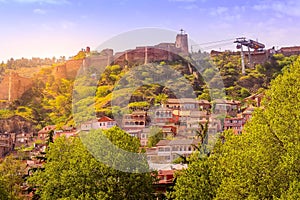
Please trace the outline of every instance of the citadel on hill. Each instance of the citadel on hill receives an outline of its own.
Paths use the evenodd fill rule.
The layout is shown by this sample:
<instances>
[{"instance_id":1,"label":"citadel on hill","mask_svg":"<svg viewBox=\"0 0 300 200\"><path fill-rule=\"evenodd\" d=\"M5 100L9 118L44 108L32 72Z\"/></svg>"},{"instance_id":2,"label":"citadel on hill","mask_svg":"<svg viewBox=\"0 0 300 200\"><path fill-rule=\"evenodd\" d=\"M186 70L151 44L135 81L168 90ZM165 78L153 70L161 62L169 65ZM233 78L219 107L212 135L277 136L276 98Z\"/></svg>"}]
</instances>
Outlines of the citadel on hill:
<instances>
[{"instance_id":1,"label":"citadel on hill","mask_svg":"<svg viewBox=\"0 0 300 200\"><path fill-rule=\"evenodd\" d=\"M105 66L115 64L119 65L123 67L127 65L140 65L154 62L167 61L172 61L181 60L191 54L188 50L188 35L182 32L178 34L174 43L162 43L152 46L142 46L120 52L114 53L113 49L105 49L100 52L93 55L88 46L85 50L80 51L85 54L84 58L73 58L65 62L54 67L52 73L55 78L75 79L78 71L82 67L87 67L95 64L98 66ZM15 72L11 72L3 77L0 84L0 100L11 102L21 97L26 91L32 87L33 79L24 77ZM285 56L298 55L300 54L300 46L296 46L292 47L283 47L277 51L273 48L268 50L263 49L251 51L243 51L245 61L247 67L252 67L257 64L262 64L269 60L273 54L280 53ZM225 53L213 50L209 55L212 57ZM237 55L241 52L232 52L228 52L233 55ZM0 105L2 107L6 105ZM6 104L2 102L1 104Z\"/></svg>"},{"instance_id":2,"label":"citadel on hill","mask_svg":"<svg viewBox=\"0 0 300 200\"><path fill-rule=\"evenodd\" d=\"M174 61L180 59L181 57L188 56L188 38L187 34L182 33L177 35L175 43L161 43L157 45L151 46L145 46L137 47L134 49L127 50L123 52L118 52L114 53L113 49L105 49L100 52L93 55L89 47L82 51L87 55L84 59L68 60L65 64L55 67L54 72L54 76L61 78L67 78L72 79L76 77L77 70L81 67L87 67L93 65L100 66L104 66L116 64L123 67L126 65L138 65L150 63L154 62L167 61Z\"/></svg>"},{"instance_id":3,"label":"citadel on hill","mask_svg":"<svg viewBox=\"0 0 300 200\"><path fill-rule=\"evenodd\" d=\"M95 55L91 55L90 48L88 47L84 50L81 51L87 56L84 58L74 58L66 61L65 63L55 66L52 72L55 78L59 78L72 79L76 78L77 72L81 67L89 66L94 63L105 66L113 64L117 64L121 66L133 64L144 64L153 62L166 61L173 61L178 59L182 56L187 56L189 52L188 51L188 38L187 34L182 33L177 35L175 43L161 43L157 45L153 46L136 47L136 49L131 50L127 50L123 52L118 52L114 54L113 49L106 49L102 50L99 54ZM15 72L8 74L4 76L0 84L0 100L14 101L22 96L27 90L31 88L33 82L31 78L22 77Z\"/></svg>"},{"instance_id":4,"label":"citadel on hill","mask_svg":"<svg viewBox=\"0 0 300 200\"><path fill-rule=\"evenodd\" d=\"M265 94L258 90L252 90L257 82L259 90L267 87L269 82L259 82L257 78L271 78L274 73L269 75L263 72L268 72L276 68L276 64L270 64L275 59L294 59L295 57L285 58L281 55L273 55L278 53L288 56L300 54L300 47L284 47L277 51L273 48L265 50L263 44L242 38L238 47L242 50L237 52L227 51L223 52L211 51L210 55L211 59L220 68L221 79L216 79L223 81L226 92L230 91L234 93L226 93L228 99L218 99L206 98L205 90L197 90L210 84L204 83L194 74L192 62L185 61L198 56L203 56L202 52L194 53L188 51L188 35L181 33L177 35L174 43L162 43L152 46L143 46L121 52L115 52L111 49L105 49L100 52L92 52L89 47L81 51L74 57L62 63L55 64L40 73L37 81L32 78L23 77L15 72L11 71L1 79L0 88L0 106L5 115L8 107L17 111L12 116L0 118L0 158L15 153L18 148L26 155L26 174L39 167L43 167L45 160L42 159L48 144L61 136L70 137L77 137L81 131L89 131L93 129L109 129L117 125L133 137L139 138L141 148L144 148L149 168L158 171L158 180L152 185L157 193L165 194L169 186L174 186L175 171L189 167L186 158L202 146L204 154L210 155L211 141L215 140L219 133L230 129L235 134L242 134L246 123L250 120L256 107L262 107L261 101ZM107 111L113 110L110 91L123 73L127 71L127 67L133 67L139 65L146 68L148 63L162 63L162 61L177 69L184 75L183 79L176 79L175 84L180 84L184 78L191 80L193 86L200 86L193 91L200 91L197 99L193 97L172 97L172 93L156 87L150 91L148 96L144 95L146 90L142 87L140 94L130 100L132 105L128 104L130 111L119 119ZM67 121L75 116L71 112L67 114L59 112L65 108L69 109L70 100L77 91L72 85L73 81L77 76L79 70L88 71L86 79L77 78L87 86L94 77L94 70L99 66L107 68L97 88L100 94L96 93L96 97L101 103L94 119L83 118L80 124L74 124ZM83 101L75 105L85 111L92 107L89 101ZM46 115L29 118L36 113L48 113L58 115L54 120ZM56 95L45 100L39 94L46 96L54 91L59 90L60 96ZM23 99L37 97L37 101L29 104ZM23 194L33 194L31 188L24 188ZM121 75L111 81L108 77L116 74ZM43 106L43 110L34 108L34 104ZM203 78L208 71L212 68L206 68L203 72ZM33 108L34 112L26 112L27 104L29 109ZM54 86L54 90L46 90L49 85ZM49 103L52 99L55 103L43 105L43 101ZM270 67L256 66L257 64L270 65ZM68 83L67 90L61 89L65 87L64 82ZM159 94L166 95L157 101ZM243 51L243 45L248 47L248 51ZM155 70L160 74L165 75L161 70ZM153 137L153 132L157 132L158 137ZM159 67L166 68L167 65L160 64ZM62 94L67 94L69 98L64 98ZM84 91L90 91L89 85ZM247 95L242 95L243 88ZM260 73L259 67L263 68L262 73ZM244 74L246 66L248 74ZM173 164L180 160L181 164ZM17 115L22 112L27 115ZM284 68L278 68L278 72ZM57 122L58 116L61 121ZM57 109L52 111L51 107ZM43 85L37 88L36 85ZM32 94L33 90L38 91ZM125 95L129 96L126 90Z\"/></svg>"}]
</instances>

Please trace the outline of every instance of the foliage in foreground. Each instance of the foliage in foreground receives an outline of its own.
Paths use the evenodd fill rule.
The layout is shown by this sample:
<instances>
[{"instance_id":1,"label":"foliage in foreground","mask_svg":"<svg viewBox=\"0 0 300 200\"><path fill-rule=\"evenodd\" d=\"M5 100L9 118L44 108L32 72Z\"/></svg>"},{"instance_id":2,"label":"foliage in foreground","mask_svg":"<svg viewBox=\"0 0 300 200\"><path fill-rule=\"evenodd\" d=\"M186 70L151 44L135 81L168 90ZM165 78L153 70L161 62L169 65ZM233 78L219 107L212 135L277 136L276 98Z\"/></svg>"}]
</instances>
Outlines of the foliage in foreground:
<instances>
[{"instance_id":1,"label":"foliage in foreground","mask_svg":"<svg viewBox=\"0 0 300 200\"><path fill-rule=\"evenodd\" d=\"M129 173L118 171L102 163L95 159L82 143L81 138L69 138L61 137L56 140L50 147L46 154L47 162L45 165L45 170L36 172L29 180L30 183L38 187L38 195L40 195L41 199L152 199L152 185L153 177L148 173ZM137 152L139 147L139 143L136 138L131 137L119 128L116 127L102 132L116 145L118 145L125 150ZM93 135L92 139L101 132L95 131L88 133Z\"/></svg>"},{"instance_id":2,"label":"foliage in foreground","mask_svg":"<svg viewBox=\"0 0 300 200\"><path fill-rule=\"evenodd\" d=\"M283 69L283 75L279 75L271 84L270 88L266 93L264 104L264 109L257 109L254 114L250 122L246 125L245 130L242 135L235 135L229 131L224 133L224 138L218 142L211 156L207 158L198 159L191 164L188 169L181 172L178 176L174 191L168 194L169 198L180 199L215 199L219 200L230 199L299 199L300 183L300 100L299 92L300 90L300 58L295 63Z\"/></svg>"},{"instance_id":3,"label":"foliage in foreground","mask_svg":"<svg viewBox=\"0 0 300 200\"><path fill-rule=\"evenodd\" d=\"M23 176L24 171L25 167L23 163L19 160L14 159L12 156L7 156L0 164L0 199L3 200L8 200L6 199L14 200L19 199L19 194L21 191L21 186L23 182L22 176Z\"/></svg>"}]
</instances>

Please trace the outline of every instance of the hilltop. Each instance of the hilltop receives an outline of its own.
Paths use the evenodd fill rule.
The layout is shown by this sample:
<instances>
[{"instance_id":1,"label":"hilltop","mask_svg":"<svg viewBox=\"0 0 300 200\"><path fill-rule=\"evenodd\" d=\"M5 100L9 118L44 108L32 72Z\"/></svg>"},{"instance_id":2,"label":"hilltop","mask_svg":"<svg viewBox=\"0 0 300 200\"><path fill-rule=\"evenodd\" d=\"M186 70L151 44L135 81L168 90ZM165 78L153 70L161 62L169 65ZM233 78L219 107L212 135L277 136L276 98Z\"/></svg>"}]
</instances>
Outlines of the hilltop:
<instances>
[{"instance_id":1,"label":"hilltop","mask_svg":"<svg viewBox=\"0 0 300 200\"><path fill-rule=\"evenodd\" d=\"M47 124L55 124L59 127L66 125L75 125L72 113L72 100L74 96L81 101L75 101L74 108L79 112L88 109L91 113L95 109L97 117L105 115L112 117L112 113L127 112L123 107L112 105L112 98L121 100L130 93L129 109L146 109L159 102L164 98L177 98L175 93L179 91L192 97L210 101L215 91L207 89L217 87L224 83L225 94L227 99L242 100L251 95L262 91L267 88L272 80L289 64L295 60L299 51L283 51L268 53L270 49L263 52L252 52L254 65L246 65L246 73L242 74L241 58L238 52L211 52L211 54L199 52L187 55L187 34L177 37L175 43L163 43L153 46L139 47L135 49L114 53L111 49L106 49L101 52L92 51L88 48L80 51L72 58L68 60L48 60L51 66L44 67L44 63L19 68L14 65L7 63L2 71L2 80L0 84L1 94L1 107L7 110L0 115L4 119L9 111L9 116L16 115L22 116L36 124L38 129ZM169 73L171 82L166 82L167 86L159 82L159 79L169 78L163 75ZM13 69L23 69L26 68L21 74L7 73ZM133 92L127 87L128 83L139 85ZM177 76L164 70L166 69L178 72ZM28 72L32 71L31 77L25 77ZM74 91L73 83L80 86ZM79 71L82 76L76 76ZM101 74L97 74L101 68ZM191 88L185 87L190 84Z\"/></svg>"}]
</instances>

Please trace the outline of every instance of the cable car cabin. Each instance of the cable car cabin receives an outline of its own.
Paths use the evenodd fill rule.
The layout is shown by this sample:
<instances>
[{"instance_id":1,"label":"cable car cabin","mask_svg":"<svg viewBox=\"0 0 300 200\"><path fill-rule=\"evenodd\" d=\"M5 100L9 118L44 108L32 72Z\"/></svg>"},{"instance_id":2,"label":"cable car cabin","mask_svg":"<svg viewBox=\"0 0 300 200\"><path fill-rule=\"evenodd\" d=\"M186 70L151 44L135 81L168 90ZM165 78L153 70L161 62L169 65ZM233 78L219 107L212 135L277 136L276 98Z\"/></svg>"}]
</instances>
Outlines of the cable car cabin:
<instances>
[{"instance_id":1,"label":"cable car cabin","mask_svg":"<svg viewBox=\"0 0 300 200\"><path fill-rule=\"evenodd\" d=\"M253 40L249 40L249 47L255 49L256 50L265 48L265 45L261 43L257 42Z\"/></svg>"},{"instance_id":2,"label":"cable car cabin","mask_svg":"<svg viewBox=\"0 0 300 200\"><path fill-rule=\"evenodd\" d=\"M254 49L254 51L260 51L264 49L265 47L265 45L256 41L249 39L251 40L245 40L247 39L243 37L241 38L237 38L235 42L233 43L237 43L237 47L235 48L240 49L243 47L241 46L245 46L249 48Z\"/></svg>"}]
</instances>

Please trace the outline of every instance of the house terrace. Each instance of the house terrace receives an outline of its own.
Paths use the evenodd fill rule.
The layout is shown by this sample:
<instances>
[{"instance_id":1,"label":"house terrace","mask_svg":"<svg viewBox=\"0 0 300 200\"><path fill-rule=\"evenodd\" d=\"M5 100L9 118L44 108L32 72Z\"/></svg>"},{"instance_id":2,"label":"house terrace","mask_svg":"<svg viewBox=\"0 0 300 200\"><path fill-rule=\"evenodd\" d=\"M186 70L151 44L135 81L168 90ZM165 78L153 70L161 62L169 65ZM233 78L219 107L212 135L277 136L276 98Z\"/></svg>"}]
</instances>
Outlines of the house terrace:
<instances>
[{"instance_id":1,"label":"house terrace","mask_svg":"<svg viewBox=\"0 0 300 200\"><path fill-rule=\"evenodd\" d=\"M209 101L205 100L199 100L191 98L183 98L179 99L168 99L165 105L167 106L165 107L175 110L210 110L211 106Z\"/></svg>"},{"instance_id":2,"label":"house terrace","mask_svg":"<svg viewBox=\"0 0 300 200\"><path fill-rule=\"evenodd\" d=\"M10 134L0 134L0 158L4 156L8 153L13 149L13 140Z\"/></svg>"},{"instance_id":3,"label":"house terrace","mask_svg":"<svg viewBox=\"0 0 300 200\"><path fill-rule=\"evenodd\" d=\"M197 144L201 141L193 139L192 139L176 139L172 140L162 140L157 144L155 148L147 149L147 157L149 162L152 163L170 163L178 157L178 155L182 155L187 156L191 154L195 151L195 147L192 145L199 145Z\"/></svg>"}]
</instances>

